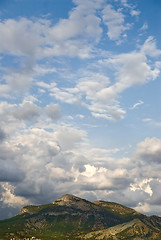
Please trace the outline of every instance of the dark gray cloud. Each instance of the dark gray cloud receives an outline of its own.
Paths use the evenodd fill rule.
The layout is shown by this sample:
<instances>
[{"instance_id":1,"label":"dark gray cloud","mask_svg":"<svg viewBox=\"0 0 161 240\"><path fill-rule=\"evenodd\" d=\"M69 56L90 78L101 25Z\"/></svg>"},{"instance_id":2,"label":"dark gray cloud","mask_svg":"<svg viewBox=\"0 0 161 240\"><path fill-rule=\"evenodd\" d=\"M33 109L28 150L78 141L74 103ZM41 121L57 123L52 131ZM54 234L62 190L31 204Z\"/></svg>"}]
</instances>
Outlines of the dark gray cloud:
<instances>
[{"instance_id":1,"label":"dark gray cloud","mask_svg":"<svg viewBox=\"0 0 161 240\"><path fill-rule=\"evenodd\" d=\"M2 131L4 130L0 128L0 142L2 142L6 137L6 135L4 131Z\"/></svg>"},{"instance_id":2,"label":"dark gray cloud","mask_svg":"<svg viewBox=\"0 0 161 240\"><path fill-rule=\"evenodd\" d=\"M0 181L3 182L19 182L23 180L25 176L25 173L21 170L19 169L17 164L14 161L10 160L0 160Z\"/></svg>"},{"instance_id":3,"label":"dark gray cloud","mask_svg":"<svg viewBox=\"0 0 161 240\"><path fill-rule=\"evenodd\" d=\"M107 198L108 198L108 201L120 202L119 203L129 207L135 208L139 202L144 202L145 200L145 199L149 198L149 194L144 192L145 191L140 190L132 191L130 189L126 188L123 190L122 190L115 192L110 193Z\"/></svg>"},{"instance_id":4,"label":"dark gray cloud","mask_svg":"<svg viewBox=\"0 0 161 240\"><path fill-rule=\"evenodd\" d=\"M20 207L12 208L14 207L10 207L6 204L5 206L0 200L0 210L1 208L0 213L0 220L1 220L13 217L18 214L18 213L20 209Z\"/></svg>"},{"instance_id":5,"label":"dark gray cloud","mask_svg":"<svg viewBox=\"0 0 161 240\"><path fill-rule=\"evenodd\" d=\"M153 192L152 196L151 197L148 201L148 203L152 204L153 205L160 205L161 203L161 181L159 181L159 179L157 180L152 180L149 184Z\"/></svg>"}]
</instances>

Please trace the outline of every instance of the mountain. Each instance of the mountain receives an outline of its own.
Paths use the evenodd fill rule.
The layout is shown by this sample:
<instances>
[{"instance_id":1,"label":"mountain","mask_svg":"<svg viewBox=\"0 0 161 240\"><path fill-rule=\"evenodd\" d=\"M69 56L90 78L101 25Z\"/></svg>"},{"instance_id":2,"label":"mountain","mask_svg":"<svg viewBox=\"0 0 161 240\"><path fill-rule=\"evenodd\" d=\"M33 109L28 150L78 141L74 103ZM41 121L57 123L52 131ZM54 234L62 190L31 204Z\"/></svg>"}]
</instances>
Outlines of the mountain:
<instances>
[{"instance_id":1,"label":"mountain","mask_svg":"<svg viewBox=\"0 0 161 240\"><path fill-rule=\"evenodd\" d=\"M93 239L156 239L161 239L161 218L156 216L148 217L130 208L124 206L117 203L101 201L90 202L84 199L68 194L67 194L50 204L35 206L27 206L21 209L17 216L6 220L0 221L0 240L16 239L14 240L23 239L33 239L50 240L59 239L63 240L68 239L68 240Z\"/></svg>"}]
</instances>

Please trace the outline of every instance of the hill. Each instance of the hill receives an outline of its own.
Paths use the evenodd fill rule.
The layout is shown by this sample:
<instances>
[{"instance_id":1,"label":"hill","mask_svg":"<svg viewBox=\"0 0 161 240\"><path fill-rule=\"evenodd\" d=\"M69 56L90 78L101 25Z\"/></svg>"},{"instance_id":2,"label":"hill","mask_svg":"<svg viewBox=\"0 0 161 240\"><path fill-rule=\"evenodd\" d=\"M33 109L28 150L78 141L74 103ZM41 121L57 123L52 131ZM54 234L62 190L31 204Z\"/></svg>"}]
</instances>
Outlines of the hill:
<instances>
[{"instance_id":1,"label":"hill","mask_svg":"<svg viewBox=\"0 0 161 240\"><path fill-rule=\"evenodd\" d=\"M148 217L122 205L116 203L101 201L90 202L84 199L68 194L67 194L50 204L35 206L27 206L21 209L17 216L6 220L0 221L0 240L16 239L14 240L23 239L34 239L49 240L60 239L64 240L67 239L71 240L78 239L157 239L161 239L161 218L156 216Z\"/></svg>"}]
</instances>

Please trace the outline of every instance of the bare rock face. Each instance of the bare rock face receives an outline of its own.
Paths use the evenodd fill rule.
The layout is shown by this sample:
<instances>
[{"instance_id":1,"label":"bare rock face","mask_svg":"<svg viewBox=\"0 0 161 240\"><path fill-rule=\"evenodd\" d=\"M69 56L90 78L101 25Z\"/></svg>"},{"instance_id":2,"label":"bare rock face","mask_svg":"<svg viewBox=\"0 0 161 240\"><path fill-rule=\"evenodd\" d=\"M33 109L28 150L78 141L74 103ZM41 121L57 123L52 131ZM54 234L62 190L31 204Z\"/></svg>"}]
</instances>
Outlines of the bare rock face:
<instances>
[{"instance_id":1,"label":"bare rock face","mask_svg":"<svg viewBox=\"0 0 161 240\"><path fill-rule=\"evenodd\" d=\"M25 213L33 214L34 212L29 210L27 207L22 208L19 212L18 215L21 215Z\"/></svg>"},{"instance_id":2,"label":"bare rock face","mask_svg":"<svg viewBox=\"0 0 161 240\"><path fill-rule=\"evenodd\" d=\"M88 201L80 198L73 195L67 194L64 195L60 198L54 202L53 203L53 204L61 206L66 206L75 208L80 209L84 211L89 210L87 209L91 208L91 203Z\"/></svg>"}]
</instances>

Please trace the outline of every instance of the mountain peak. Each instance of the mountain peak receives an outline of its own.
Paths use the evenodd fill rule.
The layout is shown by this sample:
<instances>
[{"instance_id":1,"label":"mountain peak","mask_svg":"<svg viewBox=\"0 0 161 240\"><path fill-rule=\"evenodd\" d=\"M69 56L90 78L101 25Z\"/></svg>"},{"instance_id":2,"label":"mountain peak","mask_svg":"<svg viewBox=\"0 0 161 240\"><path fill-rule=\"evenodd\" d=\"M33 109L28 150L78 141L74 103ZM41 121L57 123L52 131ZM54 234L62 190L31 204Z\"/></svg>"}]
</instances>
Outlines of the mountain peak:
<instances>
[{"instance_id":1,"label":"mountain peak","mask_svg":"<svg viewBox=\"0 0 161 240\"><path fill-rule=\"evenodd\" d=\"M76 207L74 208L76 208L84 210L88 208L91 203L88 201L79 197L69 194L66 194L64 195L52 203L60 206Z\"/></svg>"},{"instance_id":2,"label":"mountain peak","mask_svg":"<svg viewBox=\"0 0 161 240\"><path fill-rule=\"evenodd\" d=\"M78 201L82 199L78 197L70 194L66 194L62 196L54 202L53 203L60 201L66 202L73 201Z\"/></svg>"}]
</instances>

